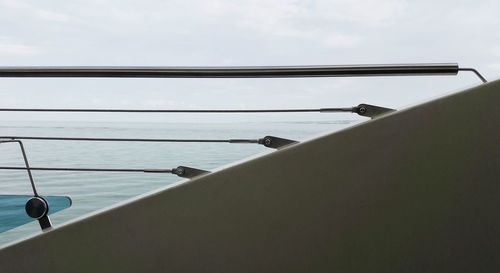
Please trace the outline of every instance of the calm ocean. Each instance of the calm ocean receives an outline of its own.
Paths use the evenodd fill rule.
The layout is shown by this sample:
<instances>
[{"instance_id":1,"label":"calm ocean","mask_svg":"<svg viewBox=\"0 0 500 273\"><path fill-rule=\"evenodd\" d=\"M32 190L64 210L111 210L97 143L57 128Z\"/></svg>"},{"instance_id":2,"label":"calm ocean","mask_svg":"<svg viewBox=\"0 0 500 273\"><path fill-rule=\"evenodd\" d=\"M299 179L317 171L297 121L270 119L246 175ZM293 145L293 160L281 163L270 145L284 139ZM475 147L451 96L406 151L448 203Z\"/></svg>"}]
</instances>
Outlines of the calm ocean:
<instances>
[{"instance_id":1,"label":"calm ocean","mask_svg":"<svg viewBox=\"0 0 500 273\"><path fill-rule=\"evenodd\" d=\"M256 154L274 151L261 145L251 144L207 143L165 143L117 142L49 141L25 140L24 142L31 167L76 167L99 168L173 168L181 165L210 170ZM0 122L0 135L33 136L133 138L178 138L201 139L256 139L269 135L297 140L304 140L316 135L341 129L353 124L357 120L338 120L327 122L271 122L227 123L122 123L56 122ZM183 179L171 174L131 173L108 173L32 171L38 191L42 195L62 195L71 197L73 201L72 207L52 215L51 219L54 226L113 204L181 180ZM26 171L0 170L0 194L32 194ZM0 166L24 166L19 146L14 144L0 144ZM0 245L40 232L37 221L0 233Z\"/></svg>"}]
</instances>

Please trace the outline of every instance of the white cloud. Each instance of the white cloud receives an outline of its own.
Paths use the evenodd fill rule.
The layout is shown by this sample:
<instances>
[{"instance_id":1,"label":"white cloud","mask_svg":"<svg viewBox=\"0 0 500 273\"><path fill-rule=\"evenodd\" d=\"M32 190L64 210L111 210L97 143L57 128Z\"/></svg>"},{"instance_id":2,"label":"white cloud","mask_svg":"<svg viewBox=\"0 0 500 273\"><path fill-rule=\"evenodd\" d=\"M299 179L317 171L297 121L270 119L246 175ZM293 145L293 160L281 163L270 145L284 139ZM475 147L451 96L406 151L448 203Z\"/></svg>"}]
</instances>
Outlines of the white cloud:
<instances>
[{"instance_id":1,"label":"white cloud","mask_svg":"<svg viewBox=\"0 0 500 273\"><path fill-rule=\"evenodd\" d=\"M490 64L489 63L488 68L497 72L500 71L500 63L492 63L494 64Z\"/></svg>"},{"instance_id":2,"label":"white cloud","mask_svg":"<svg viewBox=\"0 0 500 273\"><path fill-rule=\"evenodd\" d=\"M22 55L20 56L27 55L35 55L35 54L39 53L39 48L38 48L34 46L25 44L15 43L6 38L0 38L0 55L6 56L7 55Z\"/></svg>"},{"instance_id":3,"label":"white cloud","mask_svg":"<svg viewBox=\"0 0 500 273\"><path fill-rule=\"evenodd\" d=\"M362 40L362 36L355 33L347 33L341 30L347 23L352 32L358 27L387 25L395 21L398 16L403 14L406 7L405 1L397 0L391 0L377 1L373 0L353 1L306 1L284 0L271 1L257 0L248 1L242 0L238 2L223 0L215 1L201 1L200 6L200 15L217 16L223 20L231 21L230 28L238 28L268 37L272 39L281 38L299 41L313 42L328 48L351 48L359 45Z\"/></svg>"},{"instance_id":4,"label":"white cloud","mask_svg":"<svg viewBox=\"0 0 500 273\"><path fill-rule=\"evenodd\" d=\"M351 48L359 45L362 41L362 37L357 35L346 34L342 34L338 33L340 34L336 34L328 35L328 36L324 38L324 43L326 47L333 48Z\"/></svg>"},{"instance_id":5,"label":"white cloud","mask_svg":"<svg viewBox=\"0 0 500 273\"><path fill-rule=\"evenodd\" d=\"M312 10L311 16L320 16L324 18L331 18L337 21L341 21L366 26L378 26L395 22L399 18L405 14L407 9L407 5L406 1L398 0L339 0L335 1L325 0L319 0L316 9Z\"/></svg>"},{"instance_id":6,"label":"white cloud","mask_svg":"<svg viewBox=\"0 0 500 273\"><path fill-rule=\"evenodd\" d=\"M0 0L0 5L5 7L6 8L15 8L13 9L25 8L29 7L29 5L21 1L13 0Z\"/></svg>"},{"instance_id":7,"label":"white cloud","mask_svg":"<svg viewBox=\"0 0 500 273\"><path fill-rule=\"evenodd\" d=\"M496 46L494 47L489 50L491 54L495 56L500 57L500 46Z\"/></svg>"},{"instance_id":8,"label":"white cloud","mask_svg":"<svg viewBox=\"0 0 500 273\"><path fill-rule=\"evenodd\" d=\"M39 18L47 21L60 22L62 23L69 22L71 18L72 17L66 14L56 12L49 10L44 9L40 9L35 11L36 16Z\"/></svg>"}]
</instances>

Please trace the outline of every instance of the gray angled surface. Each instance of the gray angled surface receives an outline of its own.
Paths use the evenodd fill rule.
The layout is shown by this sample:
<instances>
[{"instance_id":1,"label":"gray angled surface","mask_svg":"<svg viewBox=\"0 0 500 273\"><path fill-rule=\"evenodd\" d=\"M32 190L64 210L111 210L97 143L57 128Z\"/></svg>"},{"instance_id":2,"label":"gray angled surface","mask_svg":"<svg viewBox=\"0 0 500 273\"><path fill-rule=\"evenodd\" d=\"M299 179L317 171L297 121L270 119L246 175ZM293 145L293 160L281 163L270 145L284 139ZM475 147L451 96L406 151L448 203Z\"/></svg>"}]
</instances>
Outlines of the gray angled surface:
<instances>
[{"instance_id":1,"label":"gray angled surface","mask_svg":"<svg viewBox=\"0 0 500 273\"><path fill-rule=\"evenodd\" d=\"M496 110L500 97L500 82L496 81L478 87L373 120L352 128L280 150L266 156L201 177L192 181L82 220L0 250L0 272L339 272L500 272L500 162L500 113Z\"/></svg>"}]
</instances>

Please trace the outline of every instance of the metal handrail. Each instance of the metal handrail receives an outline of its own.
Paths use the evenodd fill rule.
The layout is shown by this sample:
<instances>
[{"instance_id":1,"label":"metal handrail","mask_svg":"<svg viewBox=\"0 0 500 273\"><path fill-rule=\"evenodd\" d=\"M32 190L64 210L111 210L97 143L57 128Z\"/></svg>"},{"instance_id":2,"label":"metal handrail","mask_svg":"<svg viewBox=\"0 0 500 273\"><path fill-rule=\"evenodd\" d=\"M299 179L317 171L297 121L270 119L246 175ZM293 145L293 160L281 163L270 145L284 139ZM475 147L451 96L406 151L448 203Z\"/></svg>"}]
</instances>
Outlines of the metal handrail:
<instances>
[{"instance_id":1,"label":"metal handrail","mask_svg":"<svg viewBox=\"0 0 500 273\"><path fill-rule=\"evenodd\" d=\"M299 77L348 77L371 76L410 76L433 75L456 75L460 69L457 63L429 63L427 64L375 64L353 65L329 65L307 66L250 66L228 67L184 67L140 66L117 67L109 66L28 66L0 67L0 77L85 77L132 78L276 78Z\"/></svg>"}]
</instances>

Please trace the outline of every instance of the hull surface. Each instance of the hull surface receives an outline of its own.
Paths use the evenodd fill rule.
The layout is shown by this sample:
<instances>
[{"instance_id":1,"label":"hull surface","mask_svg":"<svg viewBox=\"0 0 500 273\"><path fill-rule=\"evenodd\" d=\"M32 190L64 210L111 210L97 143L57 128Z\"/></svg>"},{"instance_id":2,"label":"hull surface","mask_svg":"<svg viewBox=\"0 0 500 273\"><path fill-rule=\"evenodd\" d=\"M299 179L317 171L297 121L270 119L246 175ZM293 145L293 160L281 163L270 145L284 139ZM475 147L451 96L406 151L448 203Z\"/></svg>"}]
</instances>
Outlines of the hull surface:
<instances>
[{"instance_id":1,"label":"hull surface","mask_svg":"<svg viewBox=\"0 0 500 273\"><path fill-rule=\"evenodd\" d=\"M152 194L126 204L74 222L0 250L0 272L295 272L500 272L500 111L496 110L500 101L500 81L496 81L375 119L348 129L295 145Z\"/></svg>"}]
</instances>

